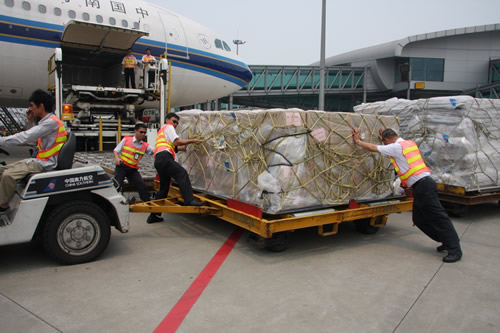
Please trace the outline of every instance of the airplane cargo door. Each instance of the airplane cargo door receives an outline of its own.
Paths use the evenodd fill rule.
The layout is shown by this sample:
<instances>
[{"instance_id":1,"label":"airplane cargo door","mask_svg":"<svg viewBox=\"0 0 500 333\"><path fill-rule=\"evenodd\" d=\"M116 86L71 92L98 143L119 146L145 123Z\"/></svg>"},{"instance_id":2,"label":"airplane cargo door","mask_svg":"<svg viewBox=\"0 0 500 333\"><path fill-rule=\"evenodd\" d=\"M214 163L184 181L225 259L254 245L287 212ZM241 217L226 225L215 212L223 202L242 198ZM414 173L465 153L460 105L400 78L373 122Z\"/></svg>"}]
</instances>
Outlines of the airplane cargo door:
<instances>
[{"instance_id":1,"label":"airplane cargo door","mask_svg":"<svg viewBox=\"0 0 500 333\"><path fill-rule=\"evenodd\" d=\"M187 40L185 32L181 22L178 16L169 12L163 11L159 13L163 26L165 37L165 46L168 50L167 53L169 57L189 58L189 53Z\"/></svg>"},{"instance_id":2,"label":"airplane cargo door","mask_svg":"<svg viewBox=\"0 0 500 333\"><path fill-rule=\"evenodd\" d=\"M133 29L122 28L73 20L72 20L67 23L61 38L61 46L65 47L91 49L95 52L102 51L113 51L123 53L129 48L141 37L150 35L149 33Z\"/></svg>"}]
</instances>

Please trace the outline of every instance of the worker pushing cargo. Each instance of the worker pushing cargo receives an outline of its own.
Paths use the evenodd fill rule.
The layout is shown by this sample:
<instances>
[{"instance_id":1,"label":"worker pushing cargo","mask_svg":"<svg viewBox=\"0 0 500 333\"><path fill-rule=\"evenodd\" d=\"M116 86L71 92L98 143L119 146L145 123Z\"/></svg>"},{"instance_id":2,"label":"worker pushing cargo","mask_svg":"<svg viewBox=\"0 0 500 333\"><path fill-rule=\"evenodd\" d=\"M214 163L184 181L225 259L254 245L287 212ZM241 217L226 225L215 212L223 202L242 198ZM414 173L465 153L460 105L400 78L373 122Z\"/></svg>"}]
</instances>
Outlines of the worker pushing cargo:
<instances>
[{"instance_id":1,"label":"worker pushing cargo","mask_svg":"<svg viewBox=\"0 0 500 333\"><path fill-rule=\"evenodd\" d=\"M459 238L453 225L446 212L443 208L438 198L437 186L434 180L430 176L431 174L429 169L426 165L415 142L399 138L395 131L391 129L380 130L379 138L385 145L376 145L361 140L361 132L359 128L352 129L352 136L355 144L368 151L381 153L383 155L391 157L392 164L401 180L403 186L412 188L414 199L412 217L414 224L428 236L435 241L443 243L437 249L438 252L448 252L443 261L449 263L455 262L460 260L462 256Z\"/></svg>"},{"instance_id":2,"label":"worker pushing cargo","mask_svg":"<svg viewBox=\"0 0 500 333\"><path fill-rule=\"evenodd\" d=\"M154 166L158 173L160 180L160 190L157 192L156 199L163 199L168 195L170 184L172 178L177 182L186 206L202 206L202 203L194 199L193 192L188 173L179 163L175 161L175 155L176 147L183 146L190 144L198 144L202 141L198 139L180 139L175 130L181 118L176 113L168 113L165 120L165 125L159 130L156 138L154 155L155 159ZM147 220L148 223L154 223L164 221L157 213L151 213Z\"/></svg>"}]
</instances>

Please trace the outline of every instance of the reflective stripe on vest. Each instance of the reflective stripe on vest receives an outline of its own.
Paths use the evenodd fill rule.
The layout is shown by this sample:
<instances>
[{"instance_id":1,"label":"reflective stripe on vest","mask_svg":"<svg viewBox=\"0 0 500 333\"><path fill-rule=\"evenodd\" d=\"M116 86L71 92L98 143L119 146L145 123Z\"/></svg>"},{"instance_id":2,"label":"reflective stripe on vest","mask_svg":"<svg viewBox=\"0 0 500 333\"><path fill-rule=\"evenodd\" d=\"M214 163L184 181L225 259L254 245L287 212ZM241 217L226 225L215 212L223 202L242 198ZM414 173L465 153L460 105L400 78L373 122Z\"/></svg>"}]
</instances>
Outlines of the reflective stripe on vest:
<instances>
[{"instance_id":1,"label":"reflective stripe on vest","mask_svg":"<svg viewBox=\"0 0 500 333\"><path fill-rule=\"evenodd\" d=\"M58 155L60 150L64 144L67 140L67 135L68 135L62 122L57 116L51 116L47 119L52 119L57 121L59 126L58 129L55 141L52 147L48 149L44 150L41 149L41 141L40 137L37 141L38 153L36 158L43 160L49 160L50 157Z\"/></svg>"},{"instance_id":2,"label":"reflective stripe on vest","mask_svg":"<svg viewBox=\"0 0 500 333\"><path fill-rule=\"evenodd\" d=\"M140 169L139 168L138 164L144 155L148 147L148 143L142 141L141 147L137 149L133 142L133 137L129 136L124 137L124 143L120 155L121 160L128 166L136 169Z\"/></svg>"},{"instance_id":3,"label":"reflective stripe on vest","mask_svg":"<svg viewBox=\"0 0 500 333\"><path fill-rule=\"evenodd\" d=\"M157 136L155 144L155 149L154 154L156 157L156 154L162 151L167 150L171 153L174 159L175 159L175 146L169 141L167 139L164 132L166 130L167 126L174 126L171 124L165 124L160 130Z\"/></svg>"},{"instance_id":4,"label":"reflective stripe on vest","mask_svg":"<svg viewBox=\"0 0 500 333\"><path fill-rule=\"evenodd\" d=\"M409 166L409 170L403 174L400 169L394 158L391 155L390 159L394 168L401 180L401 184L405 187L407 186L407 180L410 176L419 174L423 172L430 172L430 169L426 166L416 143L410 140L406 140L398 143L402 146L402 151L404 156L407 161Z\"/></svg>"},{"instance_id":5,"label":"reflective stripe on vest","mask_svg":"<svg viewBox=\"0 0 500 333\"><path fill-rule=\"evenodd\" d=\"M146 63L153 62L156 60L154 56L150 55L151 56L145 55L144 56L144 61L142 61Z\"/></svg>"},{"instance_id":6,"label":"reflective stripe on vest","mask_svg":"<svg viewBox=\"0 0 500 333\"><path fill-rule=\"evenodd\" d=\"M124 62L125 68L133 68L135 67L135 63L136 59L134 56L125 56L124 58Z\"/></svg>"}]
</instances>

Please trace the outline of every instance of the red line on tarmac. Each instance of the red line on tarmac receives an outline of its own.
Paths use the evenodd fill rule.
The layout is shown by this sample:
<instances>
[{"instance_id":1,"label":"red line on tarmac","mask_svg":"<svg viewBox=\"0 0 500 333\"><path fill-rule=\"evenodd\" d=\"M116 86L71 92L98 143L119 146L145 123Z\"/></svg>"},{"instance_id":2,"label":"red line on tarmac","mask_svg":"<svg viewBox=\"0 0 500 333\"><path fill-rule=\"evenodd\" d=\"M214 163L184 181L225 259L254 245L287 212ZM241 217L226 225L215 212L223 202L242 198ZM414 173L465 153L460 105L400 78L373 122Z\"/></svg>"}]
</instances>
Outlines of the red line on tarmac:
<instances>
[{"instance_id":1,"label":"red line on tarmac","mask_svg":"<svg viewBox=\"0 0 500 333\"><path fill-rule=\"evenodd\" d=\"M175 332L203 292L228 256L243 233L244 229L238 228L232 233L218 251L175 305L155 330L154 333L166 333Z\"/></svg>"}]
</instances>

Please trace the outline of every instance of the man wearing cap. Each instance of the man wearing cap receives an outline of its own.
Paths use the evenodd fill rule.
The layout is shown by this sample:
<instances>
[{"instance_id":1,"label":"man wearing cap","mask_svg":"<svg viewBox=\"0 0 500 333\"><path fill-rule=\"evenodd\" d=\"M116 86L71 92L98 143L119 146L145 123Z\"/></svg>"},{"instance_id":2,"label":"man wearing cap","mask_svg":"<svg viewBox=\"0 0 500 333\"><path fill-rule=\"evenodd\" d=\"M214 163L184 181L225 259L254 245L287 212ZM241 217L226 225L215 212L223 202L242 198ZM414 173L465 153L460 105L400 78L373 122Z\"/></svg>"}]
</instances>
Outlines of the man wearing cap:
<instances>
[{"instance_id":1,"label":"man wearing cap","mask_svg":"<svg viewBox=\"0 0 500 333\"><path fill-rule=\"evenodd\" d=\"M390 156L392 164L401 180L402 187L412 187L414 199L413 206L412 217L414 224L428 236L435 241L443 243L435 249L439 252L443 252L447 251L447 255L443 258L443 262L451 263L458 261L462 258L462 253L458 236L454 227L446 212L443 208L438 197L437 185L431 177L430 169L426 166L416 143L410 140L406 140L399 138L395 131L391 129L380 130L379 138L385 145L376 145L361 140L361 132L359 128L352 129L352 136L355 144L368 151L380 153L385 156Z\"/></svg>"}]
</instances>

